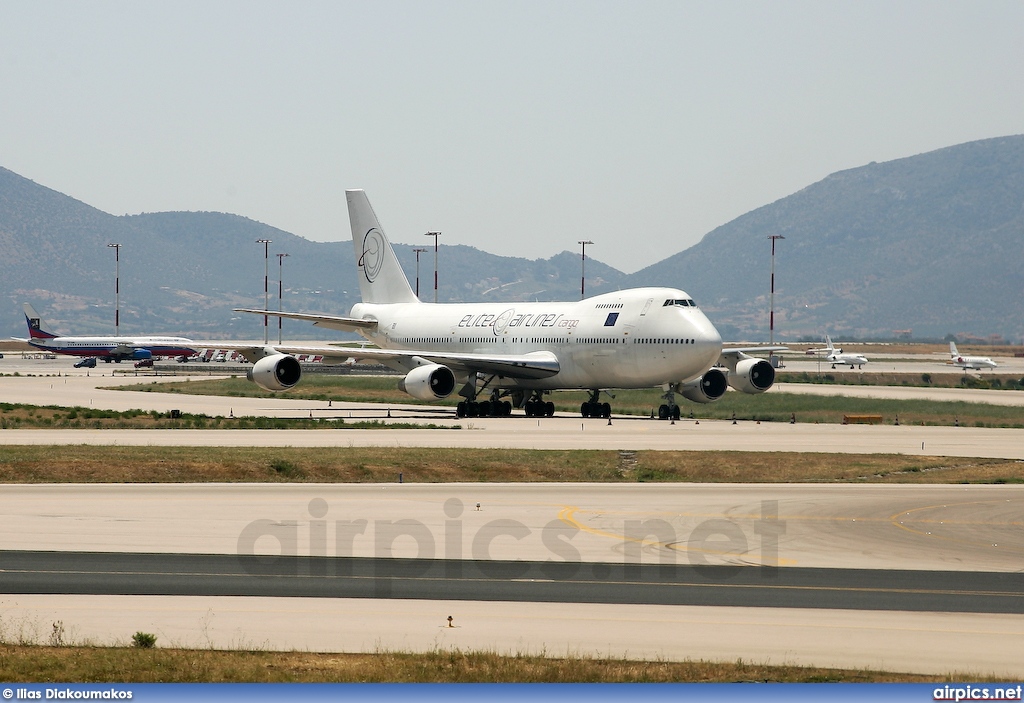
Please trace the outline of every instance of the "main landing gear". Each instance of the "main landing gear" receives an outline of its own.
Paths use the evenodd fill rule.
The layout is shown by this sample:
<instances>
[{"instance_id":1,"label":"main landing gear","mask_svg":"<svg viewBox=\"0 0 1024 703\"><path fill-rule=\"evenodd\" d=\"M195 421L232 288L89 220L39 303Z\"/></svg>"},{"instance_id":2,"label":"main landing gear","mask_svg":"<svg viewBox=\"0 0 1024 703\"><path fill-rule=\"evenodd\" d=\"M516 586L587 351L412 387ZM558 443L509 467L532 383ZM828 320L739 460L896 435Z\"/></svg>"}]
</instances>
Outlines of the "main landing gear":
<instances>
[{"instance_id":1,"label":"main landing gear","mask_svg":"<svg viewBox=\"0 0 1024 703\"><path fill-rule=\"evenodd\" d=\"M554 414L554 403L550 401L544 401L542 392L536 390L527 401L526 400L523 406L527 417L552 417Z\"/></svg>"},{"instance_id":2,"label":"main landing gear","mask_svg":"<svg viewBox=\"0 0 1024 703\"><path fill-rule=\"evenodd\" d=\"M491 400L477 401L460 401L456 407L456 416L460 418L467 417L506 417L511 415L512 409L512 402L495 399Z\"/></svg>"},{"instance_id":3,"label":"main landing gear","mask_svg":"<svg viewBox=\"0 0 1024 703\"><path fill-rule=\"evenodd\" d=\"M458 394L466 398L456 405L456 416L460 418L469 417L507 417L512 414L513 403L502 398L509 395L509 391L502 391L496 388L491 390L489 399L480 401L475 400L479 395L484 393L496 376L490 376L478 387L479 376L473 374ZM525 408L527 417L551 417L554 412L554 403L541 401L542 391L535 391L530 400L522 403L523 391L517 391L518 395L512 394L515 404Z\"/></svg>"},{"instance_id":4,"label":"main landing gear","mask_svg":"<svg viewBox=\"0 0 1024 703\"><path fill-rule=\"evenodd\" d=\"M600 389L591 389L589 400L581 404L581 415L585 418L610 418L611 412L611 405L606 402L602 403L598 401L601 393Z\"/></svg>"}]
</instances>

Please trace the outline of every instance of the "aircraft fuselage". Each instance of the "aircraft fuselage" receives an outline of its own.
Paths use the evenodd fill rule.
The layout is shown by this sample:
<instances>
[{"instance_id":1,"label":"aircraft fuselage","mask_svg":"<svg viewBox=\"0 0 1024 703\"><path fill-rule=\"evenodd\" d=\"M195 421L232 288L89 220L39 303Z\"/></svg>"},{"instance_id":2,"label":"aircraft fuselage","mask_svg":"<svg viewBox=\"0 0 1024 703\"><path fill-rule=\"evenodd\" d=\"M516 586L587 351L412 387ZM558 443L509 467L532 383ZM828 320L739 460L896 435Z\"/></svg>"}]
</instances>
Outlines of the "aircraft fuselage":
<instances>
[{"instance_id":1,"label":"aircraft fuselage","mask_svg":"<svg viewBox=\"0 0 1024 703\"><path fill-rule=\"evenodd\" d=\"M107 337L66 336L50 338L34 338L27 340L30 345L42 351L76 356L89 357L134 358L132 349L119 350L126 346L131 348L148 350L153 357L188 355L195 353L190 340L174 337Z\"/></svg>"},{"instance_id":2,"label":"aircraft fuselage","mask_svg":"<svg viewBox=\"0 0 1024 703\"><path fill-rule=\"evenodd\" d=\"M578 302L522 303L396 303L384 304L358 303L352 308L351 317L378 319L377 330L363 333L366 338L383 349L519 355L543 351L557 356L560 372L545 379L502 379L501 386L537 389L650 387L670 380L686 382L699 377L721 356L722 338L709 320L684 291L668 288L641 288L595 296Z\"/></svg>"}]
</instances>

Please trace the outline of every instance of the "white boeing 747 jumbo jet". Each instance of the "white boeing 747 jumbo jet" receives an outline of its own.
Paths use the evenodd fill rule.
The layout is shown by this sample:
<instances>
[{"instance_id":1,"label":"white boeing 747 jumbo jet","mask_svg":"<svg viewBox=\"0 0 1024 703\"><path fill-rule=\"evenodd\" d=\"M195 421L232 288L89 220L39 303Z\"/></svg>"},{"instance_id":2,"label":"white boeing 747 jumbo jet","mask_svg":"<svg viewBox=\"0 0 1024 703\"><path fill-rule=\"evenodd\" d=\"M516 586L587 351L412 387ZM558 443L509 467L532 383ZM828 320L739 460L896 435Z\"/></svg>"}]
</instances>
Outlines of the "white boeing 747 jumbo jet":
<instances>
[{"instance_id":1,"label":"white boeing 747 jumbo jet","mask_svg":"<svg viewBox=\"0 0 1024 703\"><path fill-rule=\"evenodd\" d=\"M997 363L987 357L969 356L960 355L954 342L950 342L950 363L965 370L980 370L984 368L997 368Z\"/></svg>"},{"instance_id":2,"label":"white boeing 747 jumbo jet","mask_svg":"<svg viewBox=\"0 0 1024 703\"><path fill-rule=\"evenodd\" d=\"M415 295L363 190L346 191L362 301L353 306L349 317L243 309L237 311L309 321L321 327L357 332L379 348L308 347L285 345L238 348L254 365L247 376L261 387L275 392L290 389L300 380L301 368L295 354L323 354L325 361L339 362L352 358L382 363L406 375L398 386L413 397L429 402L457 393L464 398L456 407L458 417L509 416L514 405L532 417L552 416L555 404L543 398L552 390L589 390L589 399L580 406L583 417L611 417L610 403L599 401L602 390L662 386L665 402L659 409L660 419L679 418L676 394L701 404L718 400L730 386L745 393L763 393L773 385L775 373L769 361L748 356L745 352L782 350L786 347L723 349L720 334L688 294L676 288L638 288L595 296L576 302L490 303L423 303Z\"/></svg>"},{"instance_id":3,"label":"white boeing 747 jumbo jet","mask_svg":"<svg viewBox=\"0 0 1024 703\"><path fill-rule=\"evenodd\" d=\"M192 340L180 337L158 336L60 336L44 330L44 324L39 315L30 304L24 303L23 308L29 333L29 338L14 338L42 351L84 357L98 357L107 362L114 361L151 359L155 357L169 357L195 354L197 347Z\"/></svg>"}]
</instances>

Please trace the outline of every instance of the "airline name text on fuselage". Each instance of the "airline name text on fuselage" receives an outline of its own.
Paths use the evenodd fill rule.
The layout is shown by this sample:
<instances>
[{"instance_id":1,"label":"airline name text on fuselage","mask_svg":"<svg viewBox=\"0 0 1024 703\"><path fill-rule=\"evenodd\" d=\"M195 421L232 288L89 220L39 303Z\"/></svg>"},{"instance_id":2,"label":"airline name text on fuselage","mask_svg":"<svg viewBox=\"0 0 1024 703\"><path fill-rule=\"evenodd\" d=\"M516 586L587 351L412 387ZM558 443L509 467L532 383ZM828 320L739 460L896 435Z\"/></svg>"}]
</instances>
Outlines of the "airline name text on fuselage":
<instances>
[{"instance_id":1,"label":"airline name text on fuselage","mask_svg":"<svg viewBox=\"0 0 1024 703\"><path fill-rule=\"evenodd\" d=\"M506 329L539 327L550 328L574 329L579 323L579 319L565 317L564 313L516 313L514 309L509 309L499 314L488 313L470 314L464 315L457 326L461 328L492 328L494 335L503 334Z\"/></svg>"}]
</instances>

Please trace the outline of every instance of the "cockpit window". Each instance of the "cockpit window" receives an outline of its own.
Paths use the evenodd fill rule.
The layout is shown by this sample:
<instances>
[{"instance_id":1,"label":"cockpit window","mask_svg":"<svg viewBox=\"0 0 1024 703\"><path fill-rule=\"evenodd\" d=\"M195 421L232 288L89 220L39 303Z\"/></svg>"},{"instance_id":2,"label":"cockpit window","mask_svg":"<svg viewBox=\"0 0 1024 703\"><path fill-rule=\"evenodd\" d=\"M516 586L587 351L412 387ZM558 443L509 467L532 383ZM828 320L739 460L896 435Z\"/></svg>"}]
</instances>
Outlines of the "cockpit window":
<instances>
[{"instance_id":1,"label":"cockpit window","mask_svg":"<svg viewBox=\"0 0 1024 703\"><path fill-rule=\"evenodd\" d=\"M695 302L691 299L669 299L664 302L663 306L693 307L697 307Z\"/></svg>"}]
</instances>

